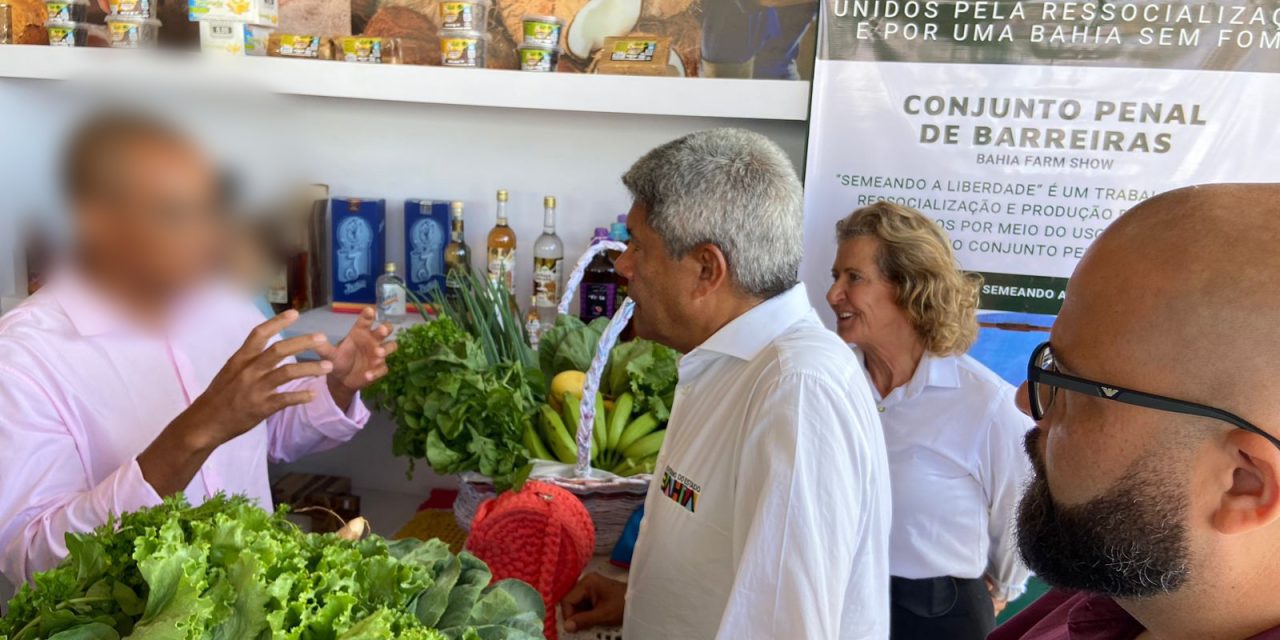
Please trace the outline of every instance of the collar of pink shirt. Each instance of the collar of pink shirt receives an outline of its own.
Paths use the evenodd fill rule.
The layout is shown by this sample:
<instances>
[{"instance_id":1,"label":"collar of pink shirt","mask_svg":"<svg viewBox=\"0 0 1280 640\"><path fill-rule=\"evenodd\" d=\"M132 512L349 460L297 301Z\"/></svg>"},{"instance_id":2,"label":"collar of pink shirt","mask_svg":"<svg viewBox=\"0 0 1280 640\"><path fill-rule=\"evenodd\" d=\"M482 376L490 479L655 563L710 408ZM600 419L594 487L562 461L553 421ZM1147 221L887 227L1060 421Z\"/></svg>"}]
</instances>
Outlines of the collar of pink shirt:
<instances>
[{"instance_id":1,"label":"collar of pink shirt","mask_svg":"<svg viewBox=\"0 0 1280 640\"><path fill-rule=\"evenodd\" d=\"M993 632L987 640L1134 640L1145 628L1131 616L1110 597L1062 590L1053 590ZM1280 640L1280 626L1253 636L1247 640Z\"/></svg>"}]
</instances>

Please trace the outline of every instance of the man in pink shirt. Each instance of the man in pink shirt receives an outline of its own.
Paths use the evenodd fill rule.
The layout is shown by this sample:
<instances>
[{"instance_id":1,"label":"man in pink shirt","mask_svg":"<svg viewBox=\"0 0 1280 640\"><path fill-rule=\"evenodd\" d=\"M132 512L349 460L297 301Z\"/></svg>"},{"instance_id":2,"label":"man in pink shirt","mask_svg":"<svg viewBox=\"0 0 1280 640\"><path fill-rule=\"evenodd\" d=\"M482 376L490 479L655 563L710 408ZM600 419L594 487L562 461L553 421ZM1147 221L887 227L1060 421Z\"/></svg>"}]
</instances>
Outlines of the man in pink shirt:
<instances>
[{"instance_id":1,"label":"man in pink shirt","mask_svg":"<svg viewBox=\"0 0 1280 640\"><path fill-rule=\"evenodd\" d=\"M1280 442L1280 378L1275 374L1280 347L1275 335L1280 322L1280 185L1206 185L1173 191L1145 201L1118 219L1097 239L1073 274L1050 341L1034 351L1019 401L1038 423L1026 442L1036 472L1019 509L1018 532L1020 550L1029 567L1057 588L988 637L992 640L1280 640Z\"/></svg>"},{"instance_id":2,"label":"man in pink shirt","mask_svg":"<svg viewBox=\"0 0 1280 640\"><path fill-rule=\"evenodd\" d=\"M80 129L70 145L64 173L76 231L74 260L35 295L0 320L0 571L15 584L55 565L66 553L64 534L98 527L114 514L150 506L179 491L196 504L219 491L247 494L271 509L267 460L289 460L343 443L359 431L369 417L358 392L385 373L384 359L396 346L386 341L389 327L374 327L371 309L359 318L347 338L334 347L315 334L281 341L275 336L298 317L290 311L265 322L249 297L217 278L226 230L218 179L207 158L178 133L144 117L100 116ZM322 359L297 363L293 357L311 350Z\"/></svg>"}]
</instances>

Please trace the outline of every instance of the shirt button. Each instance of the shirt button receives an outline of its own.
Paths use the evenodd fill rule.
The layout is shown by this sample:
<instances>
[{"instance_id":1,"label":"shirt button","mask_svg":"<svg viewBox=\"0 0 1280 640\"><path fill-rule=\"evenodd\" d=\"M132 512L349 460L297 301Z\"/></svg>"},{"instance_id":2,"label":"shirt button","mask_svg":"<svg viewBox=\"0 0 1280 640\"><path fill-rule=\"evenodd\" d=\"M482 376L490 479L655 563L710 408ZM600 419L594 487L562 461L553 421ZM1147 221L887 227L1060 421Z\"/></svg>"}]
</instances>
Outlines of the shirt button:
<instances>
[{"instance_id":1,"label":"shirt button","mask_svg":"<svg viewBox=\"0 0 1280 640\"><path fill-rule=\"evenodd\" d=\"M878 410L880 413L884 413L886 410L884 406L878 406Z\"/></svg>"}]
</instances>

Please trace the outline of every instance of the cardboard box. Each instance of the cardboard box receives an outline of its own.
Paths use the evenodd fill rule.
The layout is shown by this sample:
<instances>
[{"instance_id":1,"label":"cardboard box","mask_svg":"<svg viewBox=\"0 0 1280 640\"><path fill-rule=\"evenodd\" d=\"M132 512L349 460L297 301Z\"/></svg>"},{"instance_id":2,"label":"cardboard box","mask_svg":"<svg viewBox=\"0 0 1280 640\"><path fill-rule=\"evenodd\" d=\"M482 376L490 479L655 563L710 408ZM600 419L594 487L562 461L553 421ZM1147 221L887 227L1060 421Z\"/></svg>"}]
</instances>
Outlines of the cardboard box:
<instances>
[{"instance_id":1,"label":"cardboard box","mask_svg":"<svg viewBox=\"0 0 1280 640\"><path fill-rule=\"evenodd\" d=\"M375 280L382 274L385 263L385 245L386 221L385 200L347 197L336 197L331 200L331 249L333 311L359 312L365 306L376 304Z\"/></svg>"},{"instance_id":2,"label":"cardboard box","mask_svg":"<svg viewBox=\"0 0 1280 640\"><path fill-rule=\"evenodd\" d=\"M442 294L444 290L446 270L443 251L450 240L450 202L419 199L405 200L404 213L405 263L403 271L408 290L422 302L429 303L432 298L432 291L437 289Z\"/></svg>"},{"instance_id":3,"label":"cardboard box","mask_svg":"<svg viewBox=\"0 0 1280 640\"><path fill-rule=\"evenodd\" d=\"M279 21L277 0L188 0L188 16L190 21L207 21L240 22L259 26L276 27Z\"/></svg>"},{"instance_id":4,"label":"cardboard box","mask_svg":"<svg viewBox=\"0 0 1280 640\"><path fill-rule=\"evenodd\" d=\"M210 21L200 21L200 34L201 50L206 53L236 55L265 56L267 40L271 32L270 27L234 22Z\"/></svg>"}]
</instances>

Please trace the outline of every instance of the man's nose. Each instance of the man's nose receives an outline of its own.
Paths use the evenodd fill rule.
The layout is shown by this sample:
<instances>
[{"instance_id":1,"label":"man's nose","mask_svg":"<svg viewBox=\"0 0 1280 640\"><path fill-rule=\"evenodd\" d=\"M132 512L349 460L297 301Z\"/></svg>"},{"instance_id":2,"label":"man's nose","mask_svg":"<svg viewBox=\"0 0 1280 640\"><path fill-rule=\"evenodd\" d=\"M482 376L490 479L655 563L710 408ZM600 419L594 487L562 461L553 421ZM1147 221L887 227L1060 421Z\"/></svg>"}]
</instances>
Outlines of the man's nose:
<instances>
[{"instance_id":1,"label":"man's nose","mask_svg":"<svg viewBox=\"0 0 1280 640\"><path fill-rule=\"evenodd\" d=\"M621 253L614 262L615 269L624 277L631 281L634 267L633 263L632 252L630 248Z\"/></svg>"}]
</instances>

